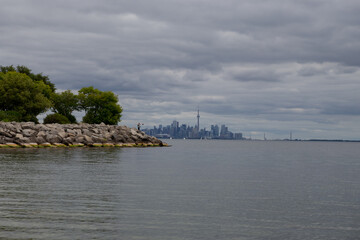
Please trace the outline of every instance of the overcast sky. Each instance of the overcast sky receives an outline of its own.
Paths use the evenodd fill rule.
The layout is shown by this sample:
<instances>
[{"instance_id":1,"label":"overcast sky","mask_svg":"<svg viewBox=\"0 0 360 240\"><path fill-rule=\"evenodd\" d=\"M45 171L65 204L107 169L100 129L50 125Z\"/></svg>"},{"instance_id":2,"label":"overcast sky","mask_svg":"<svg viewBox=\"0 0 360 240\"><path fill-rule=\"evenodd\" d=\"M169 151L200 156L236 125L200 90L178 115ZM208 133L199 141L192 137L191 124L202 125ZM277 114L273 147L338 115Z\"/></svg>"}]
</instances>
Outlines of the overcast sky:
<instances>
[{"instance_id":1,"label":"overcast sky","mask_svg":"<svg viewBox=\"0 0 360 240\"><path fill-rule=\"evenodd\" d=\"M161 124L166 125L175 120L185 124L196 125L196 107L200 106L200 126L209 128L211 124L226 124L232 132L243 132L245 136L262 137L264 132L270 138L286 138L292 130L294 138L315 138L360 139L360 0L220 0L75 0L0 0L0 65L26 65L36 73L41 72L48 75L59 91L68 89L75 90L91 85L103 91L114 91L119 97L119 101L124 110L121 124L133 127L139 121L150 127Z\"/></svg>"}]
</instances>

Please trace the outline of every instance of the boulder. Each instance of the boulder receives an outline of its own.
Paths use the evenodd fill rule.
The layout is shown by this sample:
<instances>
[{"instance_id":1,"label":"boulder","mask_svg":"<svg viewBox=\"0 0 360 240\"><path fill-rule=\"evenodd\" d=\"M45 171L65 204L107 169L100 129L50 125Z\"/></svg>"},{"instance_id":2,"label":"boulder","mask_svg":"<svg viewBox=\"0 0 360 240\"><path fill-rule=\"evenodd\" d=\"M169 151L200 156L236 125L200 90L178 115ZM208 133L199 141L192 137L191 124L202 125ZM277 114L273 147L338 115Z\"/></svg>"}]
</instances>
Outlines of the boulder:
<instances>
[{"instance_id":1,"label":"boulder","mask_svg":"<svg viewBox=\"0 0 360 240\"><path fill-rule=\"evenodd\" d=\"M97 143L110 146L134 146L137 142L139 146L163 145L159 139L146 135L145 133L133 128L122 126L99 124L67 124L63 125L59 124L35 124L30 122L22 123L11 122L11 123L0 122L0 144L6 144L8 143L26 146L31 143L39 144L44 146L49 144L53 145L55 144L61 146L65 144L69 146L86 145L91 145Z\"/></svg>"},{"instance_id":2,"label":"boulder","mask_svg":"<svg viewBox=\"0 0 360 240\"><path fill-rule=\"evenodd\" d=\"M30 137L36 135L36 131L32 129L23 129L22 134L26 137Z\"/></svg>"}]
</instances>

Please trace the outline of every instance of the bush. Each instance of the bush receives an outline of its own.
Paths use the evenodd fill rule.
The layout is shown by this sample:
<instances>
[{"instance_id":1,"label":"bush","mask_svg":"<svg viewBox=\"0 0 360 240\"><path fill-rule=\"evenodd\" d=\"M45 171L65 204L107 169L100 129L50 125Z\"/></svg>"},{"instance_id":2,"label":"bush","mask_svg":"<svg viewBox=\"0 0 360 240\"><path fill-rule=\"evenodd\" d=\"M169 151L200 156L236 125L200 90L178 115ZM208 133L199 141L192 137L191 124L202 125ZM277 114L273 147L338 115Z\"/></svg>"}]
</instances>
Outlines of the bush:
<instances>
[{"instance_id":1,"label":"bush","mask_svg":"<svg viewBox=\"0 0 360 240\"><path fill-rule=\"evenodd\" d=\"M55 114L50 114L45 117L43 122L45 123L43 124L49 124L56 123L63 124L67 124L71 123L67 117L57 113L53 113Z\"/></svg>"},{"instance_id":2,"label":"bush","mask_svg":"<svg viewBox=\"0 0 360 240\"><path fill-rule=\"evenodd\" d=\"M22 115L19 113L15 111L0 111L0 121L7 122L20 122L22 118Z\"/></svg>"}]
</instances>

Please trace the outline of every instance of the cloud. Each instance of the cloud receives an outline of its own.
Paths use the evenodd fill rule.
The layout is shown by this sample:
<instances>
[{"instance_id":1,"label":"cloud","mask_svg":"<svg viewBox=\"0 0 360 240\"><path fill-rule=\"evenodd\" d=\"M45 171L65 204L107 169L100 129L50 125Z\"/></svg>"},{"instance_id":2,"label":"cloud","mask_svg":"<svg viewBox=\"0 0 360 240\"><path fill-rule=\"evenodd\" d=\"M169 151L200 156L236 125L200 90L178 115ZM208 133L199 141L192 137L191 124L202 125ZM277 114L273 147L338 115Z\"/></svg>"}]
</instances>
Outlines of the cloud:
<instances>
[{"instance_id":1,"label":"cloud","mask_svg":"<svg viewBox=\"0 0 360 240\"><path fill-rule=\"evenodd\" d=\"M201 110L203 124L223 122L240 131L255 132L274 130L274 136L279 136L292 129L301 128L302 136L311 138L316 131L326 136L342 136L346 138L359 138L354 130L359 118L358 106L360 87L360 20L358 16L360 5L357 0L335 1L288 1L284 0L264 1L259 0L249 1L228 0L224 1L166 0L137 1L113 0L62 1L26 0L13 1L3 0L0 9L0 65L25 65L37 72L47 74L59 89L70 89L75 90L91 85L102 90L113 91L117 94L124 109L123 123L130 125L142 118L152 124L166 124L175 119L189 123L195 122L197 105ZM344 118L349 128L344 127Z\"/></svg>"}]
</instances>

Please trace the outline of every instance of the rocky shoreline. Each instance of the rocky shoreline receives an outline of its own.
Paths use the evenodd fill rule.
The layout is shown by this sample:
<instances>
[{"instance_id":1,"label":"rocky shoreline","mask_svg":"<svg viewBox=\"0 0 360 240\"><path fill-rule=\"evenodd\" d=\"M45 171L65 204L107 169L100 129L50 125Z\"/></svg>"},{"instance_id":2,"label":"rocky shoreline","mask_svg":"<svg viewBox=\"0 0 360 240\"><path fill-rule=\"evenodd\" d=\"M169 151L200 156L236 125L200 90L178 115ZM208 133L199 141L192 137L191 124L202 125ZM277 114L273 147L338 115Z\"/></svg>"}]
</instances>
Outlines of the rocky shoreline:
<instances>
[{"instance_id":1,"label":"rocky shoreline","mask_svg":"<svg viewBox=\"0 0 360 240\"><path fill-rule=\"evenodd\" d=\"M86 146L91 147L143 147L164 146L168 146L167 144L156 138L145 134L145 133L136 129L123 126L99 124L87 124L83 123L77 124L37 124L30 122L0 122L0 148L19 147L82 147Z\"/></svg>"}]
</instances>

